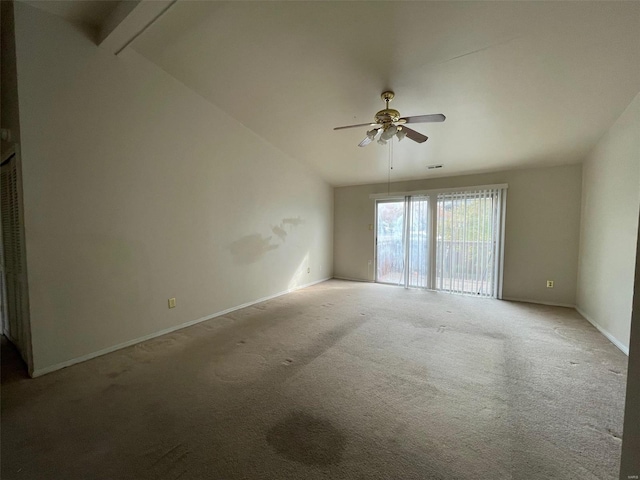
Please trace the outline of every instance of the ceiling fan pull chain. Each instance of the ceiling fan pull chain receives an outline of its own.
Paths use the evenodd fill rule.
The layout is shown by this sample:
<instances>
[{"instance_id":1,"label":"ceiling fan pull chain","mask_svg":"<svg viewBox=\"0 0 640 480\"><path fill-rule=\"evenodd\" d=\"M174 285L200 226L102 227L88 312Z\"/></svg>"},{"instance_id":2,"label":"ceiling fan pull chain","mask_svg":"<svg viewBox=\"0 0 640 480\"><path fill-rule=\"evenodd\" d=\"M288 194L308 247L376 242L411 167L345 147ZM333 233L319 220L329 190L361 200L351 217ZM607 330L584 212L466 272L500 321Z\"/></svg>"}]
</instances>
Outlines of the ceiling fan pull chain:
<instances>
[{"instance_id":1,"label":"ceiling fan pull chain","mask_svg":"<svg viewBox=\"0 0 640 480\"><path fill-rule=\"evenodd\" d=\"M390 140L390 169L393 170L393 136Z\"/></svg>"},{"instance_id":2,"label":"ceiling fan pull chain","mask_svg":"<svg viewBox=\"0 0 640 480\"><path fill-rule=\"evenodd\" d=\"M391 142L389 147L388 166L388 189L387 193L389 196L390 192L390 179L392 166L391 163Z\"/></svg>"}]
</instances>

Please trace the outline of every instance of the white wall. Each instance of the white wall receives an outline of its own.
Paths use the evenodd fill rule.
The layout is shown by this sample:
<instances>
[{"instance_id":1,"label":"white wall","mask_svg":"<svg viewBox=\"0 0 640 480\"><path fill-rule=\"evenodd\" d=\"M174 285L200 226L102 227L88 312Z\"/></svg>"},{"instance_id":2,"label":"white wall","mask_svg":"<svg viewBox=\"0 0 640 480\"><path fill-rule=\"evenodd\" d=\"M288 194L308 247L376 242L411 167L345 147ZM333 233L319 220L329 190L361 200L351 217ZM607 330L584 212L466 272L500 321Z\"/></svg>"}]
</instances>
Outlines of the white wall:
<instances>
[{"instance_id":1,"label":"white wall","mask_svg":"<svg viewBox=\"0 0 640 480\"><path fill-rule=\"evenodd\" d=\"M76 358L327 277L332 276L332 187L133 51L117 58L98 48L80 30L65 21L19 2L15 7L17 53L24 179L25 211L34 366L37 374ZM177 309L167 309L167 298L177 297Z\"/></svg>"},{"instance_id":2,"label":"white wall","mask_svg":"<svg viewBox=\"0 0 640 480\"><path fill-rule=\"evenodd\" d=\"M624 348L628 348L632 306L636 245L640 199L640 93L591 152L583 164L583 191L577 302L579 311L606 334Z\"/></svg>"},{"instance_id":3,"label":"white wall","mask_svg":"<svg viewBox=\"0 0 640 480\"><path fill-rule=\"evenodd\" d=\"M640 232L639 230L637 240L633 304L630 337L625 413L623 433L620 479L626 480L640 473L640 433L640 395Z\"/></svg>"},{"instance_id":4,"label":"white wall","mask_svg":"<svg viewBox=\"0 0 640 480\"><path fill-rule=\"evenodd\" d=\"M577 259L579 231L581 188L581 165L556 167L507 171L494 173L429 179L415 181L392 183L390 191L406 191L505 183L509 184L507 204L505 233L504 298L575 306ZM368 267L374 258L374 232L367 227L374 222L375 206L369 194L388 192L387 184L335 188L334 274L338 277L373 281L374 267ZM554 289L546 289L546 280L555 280Z\"/></svg>"}]
</instances>

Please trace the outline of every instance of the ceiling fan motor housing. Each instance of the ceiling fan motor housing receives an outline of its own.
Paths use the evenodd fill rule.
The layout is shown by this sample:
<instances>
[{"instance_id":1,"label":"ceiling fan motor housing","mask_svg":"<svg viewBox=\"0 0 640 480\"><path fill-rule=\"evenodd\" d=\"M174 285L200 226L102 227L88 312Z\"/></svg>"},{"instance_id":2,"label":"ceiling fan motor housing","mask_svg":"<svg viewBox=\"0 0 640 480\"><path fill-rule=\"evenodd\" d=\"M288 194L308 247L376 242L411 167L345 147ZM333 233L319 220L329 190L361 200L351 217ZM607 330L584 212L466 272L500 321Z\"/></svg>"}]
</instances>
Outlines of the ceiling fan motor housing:
<instances>
[{"instance_id":1,"label":"ceiling fan motor housing","mask_svg":"<svg viewBox=\"0 0 640 480\"><path fill-rule=\"evenodd\" d=\"M397 122L400 118L400 114L397 110L389 108L389 103L395 96L394 92L390 91L386 91L381 94L382 100L386 102L386 108L376 113L374 119L376 123L381 124L385 126L393 122Z\"/></svg>"},{"instance_id":2,"label":"ceiling fan motor housing","mask_svg":"<svg viewBox=\"0 0 640 480\"><path fill-rule=\"evenodd\" d=\"M387 108L376 113L375 118L375 122L383 125L398 121L400 117L400 113L396 110Z\"/></svg>"}]
</instances>

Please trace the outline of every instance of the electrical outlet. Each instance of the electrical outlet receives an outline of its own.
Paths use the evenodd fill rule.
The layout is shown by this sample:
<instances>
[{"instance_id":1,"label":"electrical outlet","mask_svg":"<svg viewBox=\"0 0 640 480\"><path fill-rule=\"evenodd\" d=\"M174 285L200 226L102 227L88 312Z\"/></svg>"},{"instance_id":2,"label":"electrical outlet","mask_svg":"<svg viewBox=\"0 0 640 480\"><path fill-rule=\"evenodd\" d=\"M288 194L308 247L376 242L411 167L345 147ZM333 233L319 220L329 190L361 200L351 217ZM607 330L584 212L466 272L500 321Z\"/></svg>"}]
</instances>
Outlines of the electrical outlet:
<instances>
[{"instance_id":1,"label":"electrical outlet","mask_svg":"<svg viewBox=\"0 0 640 480\"><path fill-rule=\"evenodd\" d=\"M554 281L552 280L547 280L546 284L547 288L554 288Z\"/></svg>"},{"instance_id":2,"label":"electrical outlet","mask_svg":"<svg viewBox=\"0 0 640 480\"><path fill-rule=\"evenodd\" d=\"M374 227L374 226L373 224L369 224L369 225L368 227L370 231L373 231Z\"/></svg>"},{"instance_id":3,"label":"electrical outlet","mask_svg":"<svg viewBox=\"0 0 640 480\"><path fill-rule=\"evenodd\" d=\"M168 301L168 308L175 308L176 306L176 299L175 297L173 298L169 298Z\"/></svg>"}]
</instances>

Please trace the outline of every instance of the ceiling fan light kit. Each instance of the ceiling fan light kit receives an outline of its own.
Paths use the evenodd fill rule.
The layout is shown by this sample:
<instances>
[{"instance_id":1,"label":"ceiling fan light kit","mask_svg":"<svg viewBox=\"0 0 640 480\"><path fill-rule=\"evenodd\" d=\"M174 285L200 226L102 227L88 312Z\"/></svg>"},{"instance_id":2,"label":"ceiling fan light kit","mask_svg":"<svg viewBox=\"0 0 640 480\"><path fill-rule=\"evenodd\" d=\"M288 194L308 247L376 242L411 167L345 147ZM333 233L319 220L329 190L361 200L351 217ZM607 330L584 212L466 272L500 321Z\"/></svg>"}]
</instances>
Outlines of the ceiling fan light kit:
<instances>
[{"instance_id":1,"label":"ceiling fan light kit","mask_svg":"<svg viewBox=\"0 0 640 480\"><path fill-rule=\"evenodd\" d=\"M333 128L337 130L367 126L374 128L366 132L366 137L357 145L363 147L367 145L377 138L377 144L385 145L395 136L399 141L406 137L418 143L424 143L428 137L406 126L405 123L419 123L442 122L447 118L442 114L436 114L406 117L401 117L399 111L394 109L389 108L389 103L395 96L394 92L390 91L386 91L381 94L382 100L385 101L386 107L375 114L374 119L374 123L368 124L360 124Z\"/></svg>"}]
</instances>

